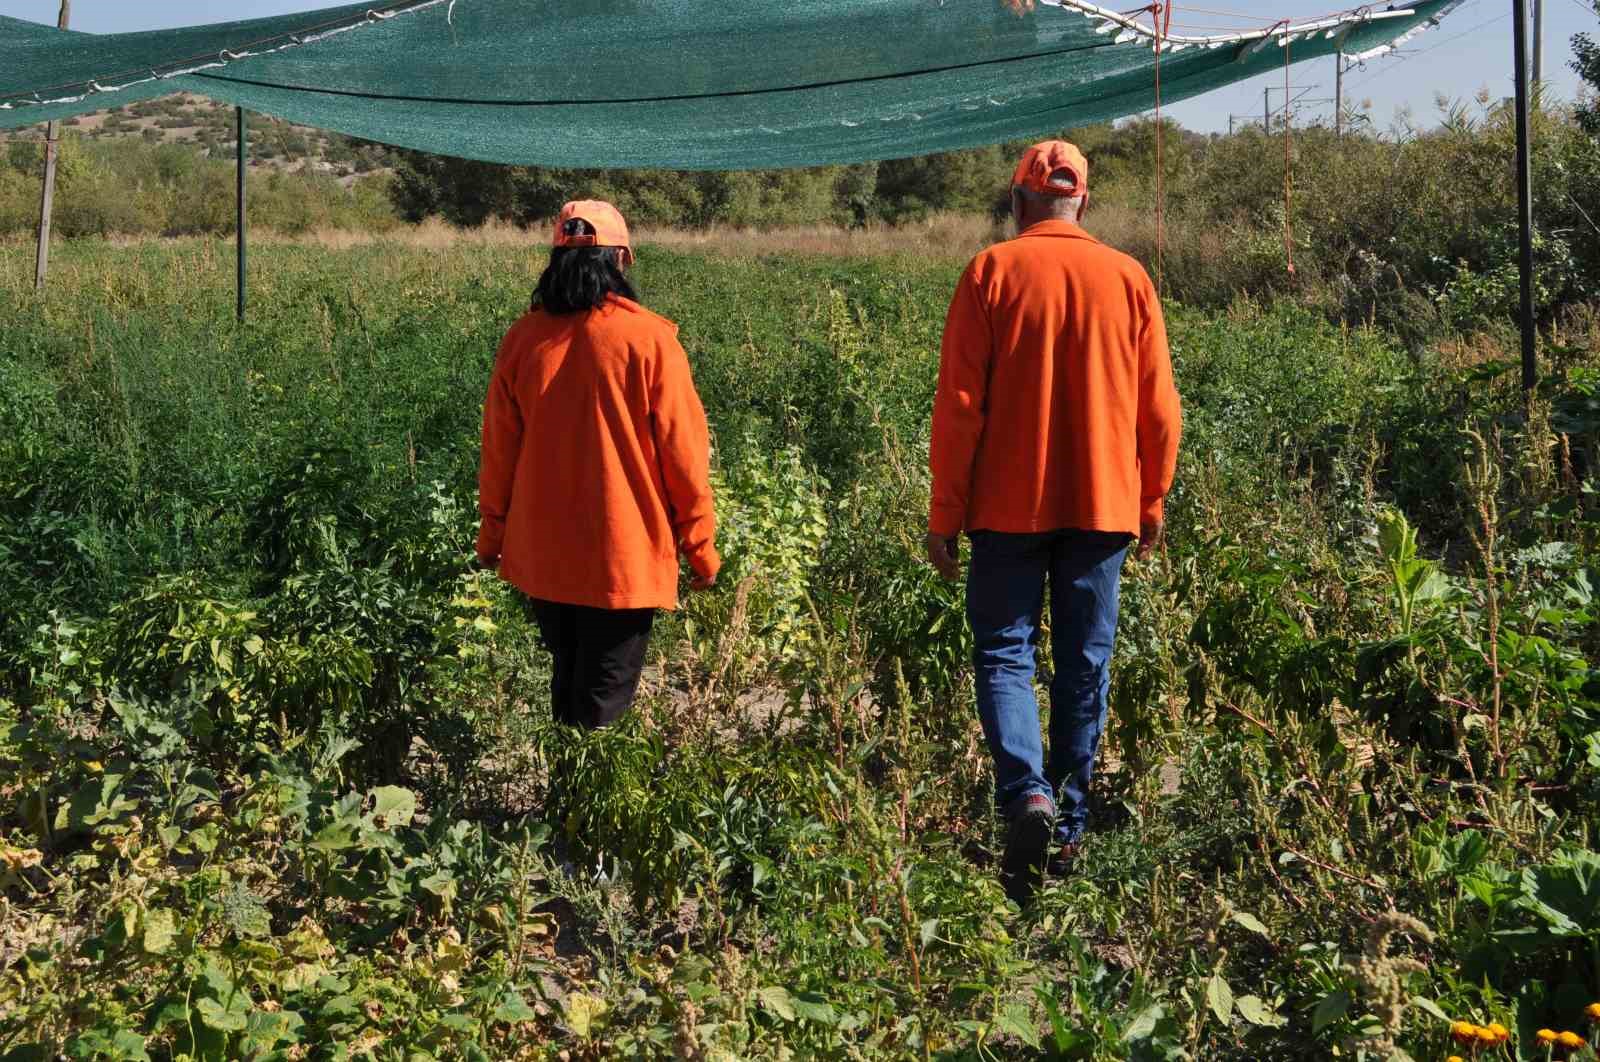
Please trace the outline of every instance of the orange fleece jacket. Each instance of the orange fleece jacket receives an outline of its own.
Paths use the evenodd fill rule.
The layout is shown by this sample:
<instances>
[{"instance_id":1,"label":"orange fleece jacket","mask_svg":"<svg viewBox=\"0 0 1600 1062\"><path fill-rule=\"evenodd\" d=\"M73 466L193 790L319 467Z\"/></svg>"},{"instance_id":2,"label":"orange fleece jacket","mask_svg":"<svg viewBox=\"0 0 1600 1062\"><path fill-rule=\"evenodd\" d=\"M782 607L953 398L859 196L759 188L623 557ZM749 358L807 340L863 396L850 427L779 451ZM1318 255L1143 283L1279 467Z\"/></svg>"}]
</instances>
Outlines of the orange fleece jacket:
<instances>
[{"instance_id":1,"label":"orange fleece jacket","mask_svg":"<svg viewBox=\"0 0 1600 1062\"><path fill-rule=\"evenodd\" d=\"M676 325L627 299L613 297L607 305L584 313L556 316L535 308L519 320L501 342L485 405L480 476L479 559L499 562L499 575L532 597L555 602L611 609L676 608L680 550L698 575L714 577L720 565L709 476L709 434Z\"/></svg>"},{"instance_id":2,"label":"orange fleece jacket","mask_svg":"<svg viewBox=\"0 0 1600 1062\"><path fill-rule=\"evenodd\" d=\"M952 537L963 529L1026 532L1071 528L1137 533L1142 522L1160 519L1175 469L1181 419L1160 303L1147 274L1135 260L1100 243L1072 222L1045 221L975 257L961 277L948 312L932 426L930 533Z\"/></svg>"}]
</instances>

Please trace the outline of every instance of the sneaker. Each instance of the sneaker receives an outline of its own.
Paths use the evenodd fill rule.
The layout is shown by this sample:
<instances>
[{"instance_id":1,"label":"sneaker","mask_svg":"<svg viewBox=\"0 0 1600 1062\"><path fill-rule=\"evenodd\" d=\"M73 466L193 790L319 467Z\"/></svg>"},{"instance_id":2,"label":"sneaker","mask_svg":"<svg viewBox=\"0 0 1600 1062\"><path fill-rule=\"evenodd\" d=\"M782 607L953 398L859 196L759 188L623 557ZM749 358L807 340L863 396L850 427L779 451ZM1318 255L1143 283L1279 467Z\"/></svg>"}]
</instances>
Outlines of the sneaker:
<instances>
[{"instance_id":1,"label":"sneaker","mask_svg":"<svg viewBox=\"0 0 1600 1062\"><path fill-rule=\"evenodd\" d=\"M1054 826L1055 808L1049 798L1041 794L1034 794L1026 798L1019 809L1011 815L1005 852L1002 860L1001 879L1005 894L1020 906L1027 906L1040 882Z\"/></svg>"},{"instance_id":2,"label":"sneaker","mask_svg":"<svg viewBox=\"0 0 1600 1062\"><path fill-rule=\"evenodd\" d=\"M1079 841L1061 844L1046 866L1046 873L1051 880L1061 880L1071 875L1080 847Z\"/></svg>"}]
</instances>

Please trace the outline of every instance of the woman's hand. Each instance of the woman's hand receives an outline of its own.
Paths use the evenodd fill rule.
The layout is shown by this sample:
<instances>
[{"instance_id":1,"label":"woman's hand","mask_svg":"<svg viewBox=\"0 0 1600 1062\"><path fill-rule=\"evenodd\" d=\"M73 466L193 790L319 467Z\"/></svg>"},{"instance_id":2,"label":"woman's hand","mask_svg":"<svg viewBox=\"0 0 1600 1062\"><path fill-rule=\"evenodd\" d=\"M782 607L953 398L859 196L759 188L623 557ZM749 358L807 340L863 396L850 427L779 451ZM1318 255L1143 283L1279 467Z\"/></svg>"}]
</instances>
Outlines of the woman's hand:
<instances>
[{"instance_id":1,"label":"woman's hand","mask_svg":"<svg viewBox=\"0 0 1600 1062\"><path fill-rule=\"evenodd\" d=\"M709 590L715 587L717 583L717 576L714 574L708 577L695 574L690 579L689 586L692 591L704 591Z\"/></svg>"}]
</instances>

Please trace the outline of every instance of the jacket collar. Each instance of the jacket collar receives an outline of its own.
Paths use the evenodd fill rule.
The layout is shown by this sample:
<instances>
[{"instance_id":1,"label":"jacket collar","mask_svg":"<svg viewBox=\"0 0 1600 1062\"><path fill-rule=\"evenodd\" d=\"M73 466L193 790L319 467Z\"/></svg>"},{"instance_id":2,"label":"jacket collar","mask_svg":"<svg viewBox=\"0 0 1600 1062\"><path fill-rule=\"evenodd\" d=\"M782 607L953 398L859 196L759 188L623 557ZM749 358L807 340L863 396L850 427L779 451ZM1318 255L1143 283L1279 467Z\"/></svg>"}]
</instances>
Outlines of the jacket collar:
<instances>
[{"instance_id":1,"label":"jacket collar","mask_svg":"<svg viewBox=\"0 0 1600 1062\"><path fill-rule=\"evenodd\" d=\"M1084 239L1097 242L1092 235L1075 223L1063 220L1052 219L1035 223L1020 233L1018 238L1045 237L1060 237Z\"/></svg>"}]
</instances>

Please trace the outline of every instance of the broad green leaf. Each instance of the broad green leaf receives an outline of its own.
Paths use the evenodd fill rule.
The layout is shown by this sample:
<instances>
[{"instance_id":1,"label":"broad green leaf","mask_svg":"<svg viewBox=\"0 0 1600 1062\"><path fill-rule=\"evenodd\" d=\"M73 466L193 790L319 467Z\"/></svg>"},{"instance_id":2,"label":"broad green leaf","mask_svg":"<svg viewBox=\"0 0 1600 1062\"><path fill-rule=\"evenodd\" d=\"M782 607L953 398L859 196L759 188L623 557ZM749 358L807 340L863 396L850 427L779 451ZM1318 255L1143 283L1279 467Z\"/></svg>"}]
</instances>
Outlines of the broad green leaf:
<instances>
[{"instance_id":1,"label":"broad green leaf","mask_svg":"<svg viewBox=\"0 0 1600 1062\"><path fill-rule=\"evenodd\" d=\"M1148 1039L1156 1030L1165 1013L1164 1009L1158 1004L1151 1004L1139 1012L1128 1025L1123 1034L1124 1041L1131 1043Z\"/></svg>"},{"instance_id":2,"label":"broad green leaf","mask_svg":"<svg viewBox=\"0 0 1600 1062\"><path fill-rule=\"evenodd\" d=\"M1004 1007L996 1018L994 1025L996 1030L1016 1037L1031 1048L1036 1050L1042 1047L1038 1029L1035 1025L1027 1008L1019 1004L1013 1003Z\"/></svg>"},{"instance_id":3,"label":"broad green leaf","mask_svg":"<svg viewBox=\"0 0 1600 1062\"><path fill-rule=\"evenodd\" d=\"M565 1005L568 1024L579 1038L587 1040L604 1024L604 1020L609 1008L607 1002L603 998L583 993L575 993L567 997Z\"/></svg>"},{"instance_id":4,"label":"broad green leaf","mask_svg":"<svg viewBox=\"0 0 1600 1062\"><path fill-rule=\"evenodd\" d=\"M1600 855L1583 849L1564 853L1551 863L1527 867L1522 872L1522 897L1518 904L1545 921L1548 931L1558 936L1573 937L1587 936L1600 937Z\"/></svg>"},{"instance_id":5,"label":"broad green leaf","mask_svg":"<svg viewBox=\"0 0 1600 1062\"><path fill-rule=\"evenodd\" d=\"M321 828L308 844L310 848L329 854L354 847L356 844L351 827L343 821L336 821L328 824Z\"/></svg>"},{"instance_id":6,"label":"broad green leaf","mask_svg":"<svg viewBox=\"0 0 1600 1062\"><path fill-rule=\"evenodd\" d=\"M1287 1019L1269 1006L1257 996L1253 995L1239 996L1235 1001L1235 1007L1243 1019L1253 1025L1271 1028L1278 1028L1287 1024Z\"/></svg>"},{"instance_id":7,"label":"broad green leaf","mask_svg":"<svg viewBox=\"0 0 1600 1062\"><path fill-rule=\"evenodd\" d=\"M162 954L172 946L176 933L176 922L174 912L167 909L151 909L144 914L143 924L142 947L149 954Z\"/></svg>"},{"instance_id":8,"label":"broad green leaf","mask_svg":"<svg viewBox=\"0 0 1600 1062\"><path fill-rule=\"evenodd\" d=\"M1245 911L1233 911L1230 918L1240 926L1265 938L1270 940L1270 934L1268 928L1254 915Z\"/></svg>"},{"instance_id":9,"label":"broad green leaf","mask_svg":"<svg viewBox=\"0 0 1600 1062\"><path fill-rule=\"evenodd\" d=\"M535 1021L537 1015L516 990L507 990L493 1015L493 1021L510 1023Z\"/></svg>"},{"instance_id":10,"label":"broad green leaf","mask_svg":"<svg viewBox=\"0 0 1600 1062\"><path fill-rule=\"evenodd\" d=\"M1231 988L1219 972L1213 975L1207 983L1206 994L1208 1005L1218 1021L1225 1025L1231 1022L1234 1003L1233 994Z\"/></svg>"},{"instance_id":11,"label":"broad green leaf","mask_svg":"<svg viewBox=\"0 0 1600 1062\"><path fill-rule=\"evenodd\" d=\"M1338 990L1321 999L1313 1013L1313 1034L1319 1034L1331 1024L1343 1018L1347 1013L1351 1004L1351 998L1345 990Z\"/></svg>"},{"instance_id":12,"label":"broad green leaf","mask_svg":"<svg viewBox=\"0 0 1600 1062\"><path fill-rule=\"evenodd\" d=\"M144 1037L131 1030L121 1028L111 1037L111 1046L112 1058L120 1062L151 1062L147 1051Z\"/></svg>"},{"instance_id":13,"label":"broad green leaf","mask_svg":"<svg viewBox=\"0 0 1600 1062\"><path fill-rule=\"evenodd\" d=\"M838 1020L835 1010L829 1002L814 993L807 993L794 998L793 1005L798 1016L825 1025L836 1025Z\"/></svg>"},{"instance_id":14,"label":"broad green leaf","mask_svg":"<svg viewBox=\"0 0 1600 1062\"><path fill-rule=\"evenodd\" d=\"M797 1015L792 997L785 987L777 986L767 986L757 990L757 995L762 1005L785 1021L796 1021Z\"/></svg>"},{"instance_id":15,"label":"broad green leaf","mask_svg":"<svg viewBox=\"0 0 1600 1062\"><path fill-rule=\"evenodd\" d=\"M416 795L408 789L397 786L382 786L371 790L374 801L372 816L373 822L381 828L390 828L410 825L415 815L417 804Z\"/></svg>"},{"instance_id":16,"label":"broad green leaf","mask_svg":"<svg viewBox=\"0 0 1600 1062\"><path fill-rule=\"evenodd\" d=\"M208 997L195 1001L194 1009L208 1027L223 1032L243 1032L247 1026L248 1010L242 1006L233 1006L227 1007Z\"/></svg>"}]
</instances>

